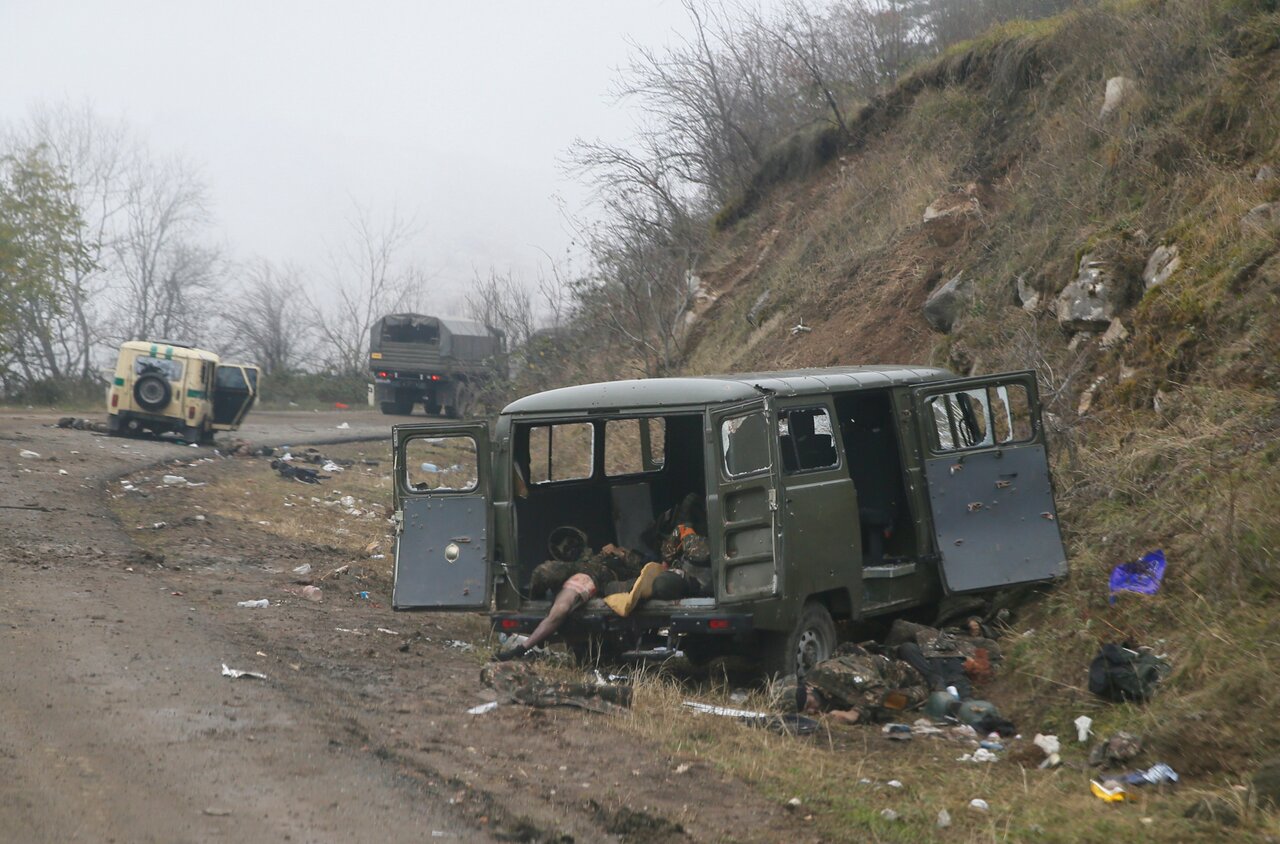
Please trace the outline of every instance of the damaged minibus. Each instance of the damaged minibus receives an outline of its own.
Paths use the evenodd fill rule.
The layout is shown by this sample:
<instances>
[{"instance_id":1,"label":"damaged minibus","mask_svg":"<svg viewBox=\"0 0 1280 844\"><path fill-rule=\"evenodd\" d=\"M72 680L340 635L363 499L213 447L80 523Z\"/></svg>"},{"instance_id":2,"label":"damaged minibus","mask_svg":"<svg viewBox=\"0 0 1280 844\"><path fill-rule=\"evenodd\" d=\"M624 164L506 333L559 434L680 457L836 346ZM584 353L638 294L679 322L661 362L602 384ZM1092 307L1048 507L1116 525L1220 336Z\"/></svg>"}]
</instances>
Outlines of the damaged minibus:
<instances>
[{"instance_id":1,"label":"damaged minibus","mask_svg":"<svg viewBox=\"0 0 1280 844\"><path fill-rule=\"evenodd\" d=\"M624 619L596 598L572 615L559 634L578 653L595 646L607 652L657 644L679 648L694 662L732 653L751 654L768 673L794 673L827 658L836 644L836 624L933 606L948 595L985 592L1060 578L1066 570L1033 372L959 378L943 369L913 366L863 366L717 376L642 379L575 386L530 395L508 404L492 428L484 422L399 425L393 428L396 550L393 604L397 610L488 610L497 631L526 634L545 616L552 596L530 594L531 573L549 556L549 541L558 528L573 527L594 550L611 543L659 559L648 530L657 518L691 493L706 503L704 533L710 550L711 594L669 601L649 600Z\"/></svg>"}]
</instances>

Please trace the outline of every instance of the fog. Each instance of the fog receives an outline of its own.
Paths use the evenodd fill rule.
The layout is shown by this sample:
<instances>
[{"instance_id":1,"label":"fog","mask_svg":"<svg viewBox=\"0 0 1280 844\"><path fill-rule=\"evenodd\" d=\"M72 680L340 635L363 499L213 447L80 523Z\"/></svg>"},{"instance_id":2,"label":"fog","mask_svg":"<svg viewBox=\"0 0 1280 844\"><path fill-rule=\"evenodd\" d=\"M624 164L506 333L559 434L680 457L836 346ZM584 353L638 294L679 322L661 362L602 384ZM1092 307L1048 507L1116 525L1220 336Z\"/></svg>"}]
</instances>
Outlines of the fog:
<instances>
[{"instance_id":1,"label":"fog","mask_svg":"<svg viewBox=\"0 0 1280 844\"><path fill-rule=\"evenodd\" d=\"M689 26L683 7L674 0L606 4L565 0L541 3L329 2L118 2L93 4L47 1L36 3L0 2L0 120L15 123L36 103L90 104L103 119L124 118L159 154L178 153L197 166L213 196L214 235L233 259L261 257L319 270L346 230L344 222L356 202L377 217L396 211L417 223L411 258L432 277L435 294L458 311L461 291L474 272L494 268L532 279L547 253L561 257L572 244L556 198L575 211L584 204L584 188L562 172L560 158L575 137L626 139L636 118L607 95L615 70L628 56L627 38L649 45L661 44Z\"/></svg>"}]
</instances>

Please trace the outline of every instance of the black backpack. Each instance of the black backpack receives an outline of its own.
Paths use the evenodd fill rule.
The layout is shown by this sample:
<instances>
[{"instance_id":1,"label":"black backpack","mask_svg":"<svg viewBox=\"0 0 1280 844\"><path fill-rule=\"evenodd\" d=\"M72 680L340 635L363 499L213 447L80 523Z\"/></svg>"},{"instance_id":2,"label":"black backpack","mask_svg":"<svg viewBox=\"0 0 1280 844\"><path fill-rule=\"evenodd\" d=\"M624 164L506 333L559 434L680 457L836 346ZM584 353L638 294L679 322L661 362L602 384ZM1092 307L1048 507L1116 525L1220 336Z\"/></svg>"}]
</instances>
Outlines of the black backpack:
<instances>
[{"instance_id":1,"label":"black backpack","mask_svg":"<svg viewBox=\"0 0 1280 844\"><path fill-rule=\"evenodd\" d=\"M1151 653L1140 653L1113 643L1106 643L1091 664L1089 670L1089 690L1103 698L1115 702L1145 702L1154 694L1156 686L1171 670L1170 664Z\"/></svg>"}]
</instances>

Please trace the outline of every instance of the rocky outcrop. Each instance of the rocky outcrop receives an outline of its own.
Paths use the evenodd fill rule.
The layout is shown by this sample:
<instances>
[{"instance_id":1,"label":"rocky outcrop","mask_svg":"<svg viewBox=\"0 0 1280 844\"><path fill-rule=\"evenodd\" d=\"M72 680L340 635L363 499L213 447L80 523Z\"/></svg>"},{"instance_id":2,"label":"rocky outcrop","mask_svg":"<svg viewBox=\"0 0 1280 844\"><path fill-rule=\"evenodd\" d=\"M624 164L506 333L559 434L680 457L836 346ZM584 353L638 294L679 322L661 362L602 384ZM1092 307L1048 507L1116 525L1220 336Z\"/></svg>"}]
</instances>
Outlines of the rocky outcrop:
<instances>
[{"instance_id":1,"label":"rocky outcrop","mask_svg":"<svg viewBox=\"0 0 1280 844\"><path fill-rule=\"evenodd\" d=\"M1142 275L1145 290L1149 290L1164 283L1177 270L1181 263L1178 246L1174 243L1157 247L1148 259Z\"/></svg>"},{"instance_id":2,"label":"rocky outcrop","mask_svg":"<svg viewBox=\"0 0 1280 844\"><path fill-rule=\"evenodd\" d=\"M926 234L934 244L941 246L950 246L982 222L982 206L977 194L976 186L971 185L964 190L946 194L933 201L925 210L923 216L923 224Z\"/></svg>"},{"instance_id":3,"label":"rocky outcrop","mask_svg":"<svg viewBox=\"0 0 1280 844\"><path fill-rule=\"evenodd\" d=\"M960 272L949 281L932 292L926 301L923 308L924 318L934 330L944 333L950 332L969 294L969 286Z\"/></svg>"},{"instance_id":4,"label":"rocky outcrop","mask_svg":"<svg viewBox=\"0 0 1280 844\"><path fill-rule=\"evenodd\" d=\"M1255 174L1255 181L1259 183L1265 183L1274 180L1277 176L1276 169L1270 165L1262 165Z\"/></svg>"},{"instance_id":5,"label":"rocky outcrop","mask_svg":"<svg viewBox=\"0 0 1280 844\"><path fill-rule=\"evenodd\" d=\"M1270 202L1255 206L1246 213L1241 220L1241 226L1247 230L1264 230L1280 222L1280 202Z\"/></svg>"},{"instance_id":6,"label":"rocky outcrop","mask_svg":"<svg viewBox=\"0 0 1280 844\"><path fill-rule=\"evenodd\" d=\"M1015 291L1018 302L1024 311L1035 314L1039 309L1041 301L1041 294L1027 282L1024 276L1018 276L1015 281Z\"/></svg>"},{"instance_id":7,"label":"rocky outcrop","mask_svg":"<svg viewBox=\"0 0 1280 844\"><path fill-rule=\"evenodd\" d=\"M1093 253L1088 253L1081 258L1076 278L1063 289L1056 299L1057 320L1064 328L1071 331L1083 331L1100 332L1107 329L1118 310L1124 305L1125 284L1124 279L1118 278L1109 262L1098 257Z\"/></svg>"},{"instance_id":8,"label":"rocky outcrop","mask_svg":"<svg viewBox=\"0 0 1280 844\"><path fill-rule=\"evenodd\" d=\"M1125 102L1129 101L1138 90L1138 83L1132 79L1118 76L1107 80L1103 105L1099 113L1099 119L1105 120L1117 111Z\"/></svg>"}]
</instances>

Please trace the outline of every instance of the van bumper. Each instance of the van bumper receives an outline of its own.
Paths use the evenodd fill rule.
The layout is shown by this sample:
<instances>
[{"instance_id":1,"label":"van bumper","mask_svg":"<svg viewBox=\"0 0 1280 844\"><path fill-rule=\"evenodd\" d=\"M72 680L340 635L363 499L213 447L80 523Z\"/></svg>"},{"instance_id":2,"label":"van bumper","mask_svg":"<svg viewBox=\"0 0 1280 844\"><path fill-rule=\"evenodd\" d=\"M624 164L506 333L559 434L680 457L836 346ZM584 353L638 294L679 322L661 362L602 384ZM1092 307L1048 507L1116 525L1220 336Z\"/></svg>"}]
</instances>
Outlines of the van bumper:
<instances>
[{"instance_id":1,"label":"van bumper","mask_svg":"<svg viewBox=\"0 0 1280 844\"><path fill-rule=\"evenodd\" d=\"M657 614L638 613L624 618L610 613L588 611L572 614L557 632L567 638L614 633L639 633L666 629L671 635L690 634L730 635L751 632L754 626L752 614L715 611L679 612ZM528 634L545 618L545 613L497 612L490 615L491 625L495 631L511 634Z\"/></svg>"}]
</instances>

